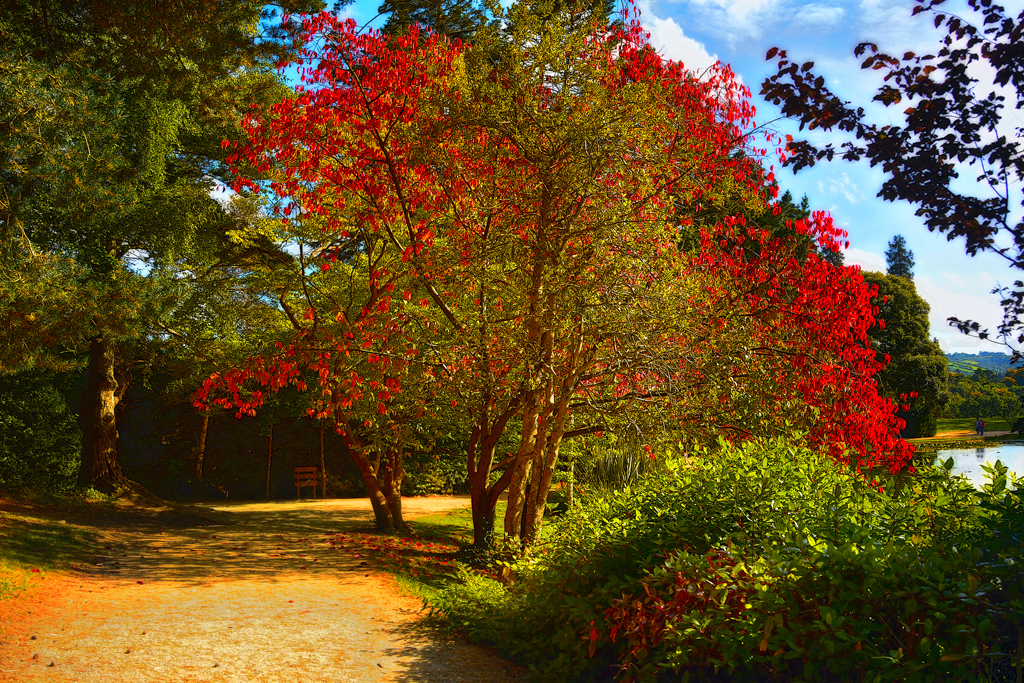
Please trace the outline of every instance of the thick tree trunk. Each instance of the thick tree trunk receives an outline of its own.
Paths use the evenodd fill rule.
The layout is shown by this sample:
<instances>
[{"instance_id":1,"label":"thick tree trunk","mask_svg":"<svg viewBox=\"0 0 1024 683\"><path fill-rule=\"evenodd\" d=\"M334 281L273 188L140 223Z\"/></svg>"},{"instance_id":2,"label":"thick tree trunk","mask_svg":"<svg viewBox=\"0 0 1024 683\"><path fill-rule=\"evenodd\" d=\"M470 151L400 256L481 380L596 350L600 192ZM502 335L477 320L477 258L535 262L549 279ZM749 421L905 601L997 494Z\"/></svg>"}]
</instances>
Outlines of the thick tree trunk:
<instances>
[{"instance_id":1,"label":"thick tree trunk","mask_svg":"<svg viewBox=\"0 0 1024 683\"><path fill-rule=\"evenodd\" d=\"M87 384L82 393L80 425L83 433L82 452L79 482L80 486L91 486L108 493L134 488L121 470L117 456L117 441L118 437L116 411L119 394L114 372L115 353L112 342L102 336L98 336L91 341Z\"/></svg>"},{"instance_id":2,"label":"thick tree trunk","mask_svg":"<svg viewBox=\"0 0 1024 683\"><path fill-rule=\"evenodd\" d=\"M561 398L551 426L547 431L543 449L538 448L532 480L531 500L524 527L523 542L524 548L528 547L536 538L542 523L552 479L560 450L560 446L565 434L565 426L568 410L569 392L564 392Z\"/></svg>"},{"instance_id":3,"label":"thick tree trunk","mask_svg":"<svg viewBox=\"0 0 1024 683\"><path fill-rule=\"evenodd\" d=\"M321 498L326 499L326 491L327 477L325 465L324 429L324 421L320 419L320 431L319 435L320 457L321 489Z\"/></svg>"},{"instance_id":4,"label":"thick tree trunk","mask_svg":"<svg viewBox=\"0 0 1024 683\"><path fill-rule=\"evenodd\" d=\"M471 495L471 502L474 537L474 546L480 548L490 548L493 544L495 517L497 498L492 499L484 493L483 495Z\"/></svg>"},{"instance_id":5,"label":"thick tree trunk","mask_svg":"<svg viewBox=\"0 0 1024 683\"><path fill-rule=\"evenodd\" d=\"M400 442L396 447L388 453L386 458L382 464L384 468L382 480L382 488L395 528L403 530L407 529L402 513L401 485L405 475L403 462L404 456Z\"/></svg>"},{"instance_id":6,"label":"thick tree trunk","mask_svg":"<svg viewBox=\"0 0 1024 683\"><path fill-rule=\"evenodd\" d=\"M376 471L367 454L366 449L356 438L351 429L347 417L341 408L335 407L335 420L340 433L344 449L360 471L375 517L375 523L381 530L390 531L395 529L395 521L387 497L382 489ZM334 397L336 406L338 400Z\"/></svg>"},{"instance_id":7,"label":"thick tree trunk","mask_svg":"<svg viewBox=\"0 0 1024 683\"><path fill-rule=\"evenodd\" d=\"M271 424L268 442L268 455L266 481L265 496L268 500L270 497L271 473L271 469L273 454L273 424Z\"/></svg>"},{"instance_id":8,"label":"thick tree trunk","mask_svg":"<svg viewBox=\"0 0 1024 683\"><path fill-rule=\"evenodd\" d=\"M203 470L209 418L209 411L203 411L201 414L201 426L199 439L196 450L196 462L195 477L197 485L201 490L201 486L203 478Z\"/></svg>"},{"instance_id":9,"label":"thick tree trunk","mask_svg":"<svg viewBox=\"0 0 1024 683\"><path fill-rule=\"evenodd\" d=\"M500 495L508 488L513 472L512 464L508 466L503 474L493 483L489 483L496 445L505 429L508 421L518 408L519 400L514 400L494 422L490 423L488 411L486 407L490 399L485 397L484 406L477 424L473 430L467 450L467 459L474 532L474 547L487 548L493 546L495 516L495 511Z\"/></svg>"},{"instance_id":10,"label":"thick tree trunk","mask_svg":"<svg viewBox=\"0 0 1024 683\"><path fill-rule=\"evenodd\" d=\"M545 408L540 383L543 370L550 362L551 335L545 322L550 318L551 310L545 310L545 302L550 302L554 293L545 294L544 280L549 257L546 237L551 204L551 195L546 185L542 189L541 208L536 242L533 247L531 281L528 296L528 311L525 322L527 334L524 352L525 357L530 359L532 377L527 379L528 386L523 394L523 411L520 444L516 458L509 466L511 472L508 500L504 522L504 531L507 538L516 539L520 538L526 489L537 438L540 419Z\"/></svg>"},{"instance_id":11,"label":"thick tree trunk","mask_svg":"<svg viewBox=\"0 0 1024 683\"><path fill-rule=\"evenodd\" d=\"M350 449L350 454L360 470L374 514L377 527L384 531L393 531L396 527L395 521L389 506L389 502L383 491L377 478L373 473L368 459L362 454L357 455Z\"/></svg>"},{"instance_id":12,"label":"thick tree trunk","mask_svg":"<svg viewBox=\"0 0 1024 683\"><path fill-rule=\"evenodd\" d=\"M562 386L553 414L549 413L541 416L537 423L536 433L530 441L533 451L527 455L529 459L527 464L530 468L529 484L522 507L520 524L522 549L527 550L536 538L542 524L552 480L560 449L560 445L564 437L568 411L569 400L572 392ZM570 385L574 378L570 377L566 383Z\"/></svg>"},{"instance_id":13,"label":"thick tree trunk","mask_svg":"<svg viewBox=\"0 0 1024 683\"><path fill-rule=\"evenodd\" d=\"M516 539L520 537L522 525L522 516L532 469L533 457L537 447L538 430L540 421L536 393L527 398L523 419L519 450L514 461L510 466L512 473L504 522L504 531L507 538Z\"/></svg>"},{"instance_id":14,"label":"thick tree trunk","mask_svg":"<svg viewBox=\"0 0 1024 683\"><path fill-rule=\"evenodd\" d=\"M489 505L487 491L492 462L492 453L485 450L486 442L482 426L478 424L473 428L467 450L467 463L474 533L474 546L481 548L490 547L493 541L494 521L494 507ZM486 409L484 409L484 416L479 422L487 423Z\"/></svg>"}]
</instances>

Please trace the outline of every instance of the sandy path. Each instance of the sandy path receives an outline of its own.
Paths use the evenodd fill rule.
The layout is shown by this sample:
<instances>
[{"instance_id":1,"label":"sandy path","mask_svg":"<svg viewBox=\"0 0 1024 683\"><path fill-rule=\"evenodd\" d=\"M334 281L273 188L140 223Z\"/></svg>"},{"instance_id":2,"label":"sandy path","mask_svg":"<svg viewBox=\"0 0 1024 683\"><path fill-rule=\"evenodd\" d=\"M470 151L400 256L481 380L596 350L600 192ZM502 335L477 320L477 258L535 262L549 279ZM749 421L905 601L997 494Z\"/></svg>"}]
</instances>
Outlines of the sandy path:
<instances>
[{"instance_id":1,"label":"sandy path","mask_svg":"<svg viewBox=\"0 0 1024 683\"><path fill-rule=\"evenodd\" d=\"M0 681L162 682L207 681L255 682L513 682L521 679L505 662L489 652L433 632L418 623L419 600L400 594L391 579L374 571L372 561L336 533L367 526L368 502L343 500L218 505L214 512L223 526L186 529L111 529L103 531L102 544L90 565L64 575L50 576L20 598L0 605ZM441 497L409 500L409 516L459 506L469 501Z\"/></svg>"},{"instance_id":2,"label":"sandy path","mask_svg":"<svg viewBox=\"0 0 1024 683\"><path fill-rule=\"evenodd\" d=\"M917 440L921 441L951 439L961 439L982 438L977 435L976 431L973 429L957 430L938 432L934 437L927 437ZM984 437L1007 436L1014 432L1000 430L996 431L986 430Z\"/></svg>"}]
</instances>

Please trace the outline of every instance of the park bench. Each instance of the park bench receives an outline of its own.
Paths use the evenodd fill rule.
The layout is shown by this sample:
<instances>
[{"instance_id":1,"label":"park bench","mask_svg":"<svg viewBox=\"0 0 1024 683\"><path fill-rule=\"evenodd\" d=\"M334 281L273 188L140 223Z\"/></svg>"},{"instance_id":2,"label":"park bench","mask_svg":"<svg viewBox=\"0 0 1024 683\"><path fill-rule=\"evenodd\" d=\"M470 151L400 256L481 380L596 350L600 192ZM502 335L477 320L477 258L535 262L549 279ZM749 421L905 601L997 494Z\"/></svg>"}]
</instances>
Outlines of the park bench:
<instances>
[{"instance_id":1,"label":"park bench","mask_svg":"<svg viewBox=\"0 0 1024 683\"><path fill-rule=\"evenodd\" d=\"M295 484L297 491L297 499L300 498L301 488L307 486L313 487L313 497L316 498L316 489L318 485L318 468L314 466L308 466L306 467L295 467Z\"/></svg>"}]
</instances>

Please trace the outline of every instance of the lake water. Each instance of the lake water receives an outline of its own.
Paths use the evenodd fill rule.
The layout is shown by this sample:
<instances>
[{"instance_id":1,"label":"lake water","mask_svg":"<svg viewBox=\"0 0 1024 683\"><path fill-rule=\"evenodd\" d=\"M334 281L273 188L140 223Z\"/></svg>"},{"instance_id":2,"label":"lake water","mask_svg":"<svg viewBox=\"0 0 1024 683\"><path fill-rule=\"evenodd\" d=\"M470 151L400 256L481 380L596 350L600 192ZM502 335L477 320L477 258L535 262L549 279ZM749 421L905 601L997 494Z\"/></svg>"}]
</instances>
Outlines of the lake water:
<instances>
[{"instance_id":1,"label":"lake water","mask_svg":"<svg viewBox=\"0 0 1024 683\"><path fill-rule=\"evenodd\" d=\"M1020 476L1024 475L1024 442L1011 442L995 446L982 448L938 450L937 459L942 462L952 457L954 461L953 474L964 474L978 488L987 481L982 466L987 463L994 464L998 459L1012 472Z\"/></svg>"}]
</instances>

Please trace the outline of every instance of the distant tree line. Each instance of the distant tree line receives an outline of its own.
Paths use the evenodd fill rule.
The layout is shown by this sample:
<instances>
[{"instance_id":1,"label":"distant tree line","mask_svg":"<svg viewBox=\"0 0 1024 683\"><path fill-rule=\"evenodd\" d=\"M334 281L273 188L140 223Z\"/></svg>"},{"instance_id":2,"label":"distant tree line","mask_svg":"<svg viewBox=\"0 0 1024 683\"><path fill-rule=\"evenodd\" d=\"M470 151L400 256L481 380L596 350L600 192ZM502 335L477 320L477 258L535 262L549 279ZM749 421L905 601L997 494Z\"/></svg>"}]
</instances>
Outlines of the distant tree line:
<instances>
[{"instance_id":1,"label":"distant tree line","mask_svg":"<svg viewBox=\"0 0 1024 683\"><path fill-rule=\"evenodd\" d=\"M969 374L956 372L950 373L949 386L949 400L945 407L944 416L951 418L1000 417L1011 422L1024 414L1022 403L1024 396L1024 368L1012 368L1000 373L980 367Z\"/></svg>"}]
</instances>

